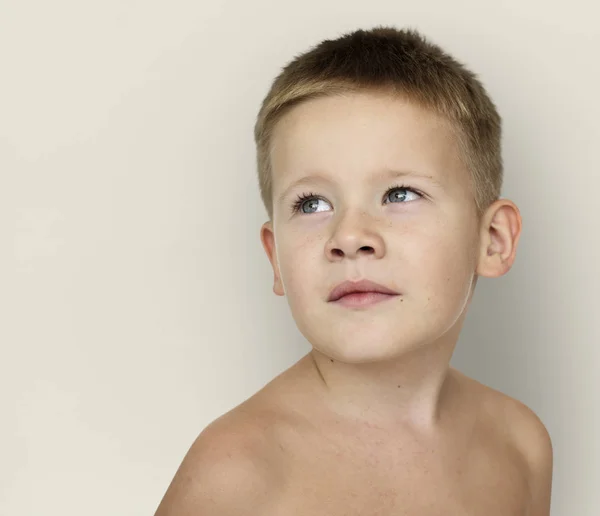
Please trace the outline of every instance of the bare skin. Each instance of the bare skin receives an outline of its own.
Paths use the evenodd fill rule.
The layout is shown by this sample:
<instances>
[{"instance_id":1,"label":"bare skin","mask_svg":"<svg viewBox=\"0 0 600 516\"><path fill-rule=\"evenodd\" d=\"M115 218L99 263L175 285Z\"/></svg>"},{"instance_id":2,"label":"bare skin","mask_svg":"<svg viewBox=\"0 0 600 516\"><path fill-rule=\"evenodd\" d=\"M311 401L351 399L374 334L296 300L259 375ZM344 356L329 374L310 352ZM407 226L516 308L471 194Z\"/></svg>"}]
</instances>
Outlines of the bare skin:
<instances>
[{"instance_id":1,"label":"bare skin","mask_svg":"<svg viewBox=\"0 0 600 516\"><path fill-rule=\"evenodd\" d=\"M445 405L436 428L427 434L406 425L391 429L359 420L346 420L331 412L323 402L323 384L310 352L250 398L216 420L203 431L187 454L154 516L187 516L260 514L264 516L409 516L461 515L478 516L549 516L552 465L550 438L538 417L523 404L466 376L453 368L449 368Z\"/></svg>"},{"instance_id":2,"label":"bare skin","mask_svg":"<svg viewBox=\"0 0 600 516\"><path fill-rule=\"evenodd\" d=\"M309 354L268 385L253 399L248 400L245 409L261 418L256 422L268 444L265 452L272 464L273 484L267 514L355 515L452 514L503 516L525 516L530 499L528 455L522 451L528 435L513 435L518 423L510 418L533 417L518 402L467 377L452 367L449 371L446 404L435 429L426 435L408 427L387 428L361 421L347 421L332 414L319 402L320 378Z\"/></svg>"},{"instance_id":3,"label":"bare skin","mask_svg":"<svg viewBox=\"0 0 600 516\"><path fill-rule=\"evenodd\" d=\"M286 297L297 326L312 346L311 352L240 405L211 424L191 446L155 516L242 515L380 516L423 515L549 516L553 450L544 425L527 406L469 378L449 366L479 276L491 278L507 274L513 263L521 230L519 209L509 199L497 199L480 218L476 214L470 181L453 132L444 120L405 101L384 95L360 94L314 99L296 106L278 122L271 154L273 169L273 219L261 227L261 241L274 272L273 292ZM398 294L370 307L351 308L328 301L329 290L343 280L369 279L395 290Z\"/></svg>"}]
</instances>

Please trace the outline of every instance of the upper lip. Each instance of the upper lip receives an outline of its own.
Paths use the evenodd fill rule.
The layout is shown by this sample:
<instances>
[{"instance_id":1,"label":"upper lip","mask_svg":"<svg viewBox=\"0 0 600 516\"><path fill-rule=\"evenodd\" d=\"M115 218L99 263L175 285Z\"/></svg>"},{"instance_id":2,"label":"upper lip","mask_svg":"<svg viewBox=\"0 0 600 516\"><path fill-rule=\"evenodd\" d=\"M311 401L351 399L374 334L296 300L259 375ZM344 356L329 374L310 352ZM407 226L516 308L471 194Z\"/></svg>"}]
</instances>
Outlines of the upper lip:
<instances>
[{"instance_id":1,"label":"upper lip","mask_svg":"<svg viewBox=\"0 0 600 516\"><path fill-rule=\"evenodd\" d=\"M377 292L394 295L399 293L377 283L364 279L356 282L345 281L334 288L329 294L328 301L335 301L348 294L355 292Z\"/></svg>"}]
</instances>

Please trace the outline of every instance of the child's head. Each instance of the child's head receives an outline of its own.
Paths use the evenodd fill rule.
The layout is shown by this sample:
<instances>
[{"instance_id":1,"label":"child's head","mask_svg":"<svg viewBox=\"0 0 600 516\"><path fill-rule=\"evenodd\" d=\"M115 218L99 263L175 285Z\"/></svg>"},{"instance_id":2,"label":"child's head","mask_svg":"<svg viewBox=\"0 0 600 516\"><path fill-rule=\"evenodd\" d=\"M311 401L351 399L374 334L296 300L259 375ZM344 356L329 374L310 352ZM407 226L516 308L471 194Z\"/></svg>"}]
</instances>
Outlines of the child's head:
<instances>
[{"instance_id":1,"label":"child's head","mask_svg":"<svg viewBox=\"0 0 600 516\"><path fill-rule=\"evenodd\" d=\"M500 117L476 76L416 32L377 27L370 31L357 31L333 41L325 41L287 66L273 84L259 114L255 131L261 194L270 218L260 233L275 274L274 293L287 296L296 324L309 341L331 356L343 357L335 344L343 341L346 362L390 353L400 337L414 343L432 341L451 333L456 339L478 275L498 276L510 269L520 228L517 208L508 200L498 200L503 179L500 146ZM401 294L367 309L350 309L328 301L331 288L346 280L373 280ZM365 340L378 343L376 347L365 346Z\"/></svg>"}]
</instances>

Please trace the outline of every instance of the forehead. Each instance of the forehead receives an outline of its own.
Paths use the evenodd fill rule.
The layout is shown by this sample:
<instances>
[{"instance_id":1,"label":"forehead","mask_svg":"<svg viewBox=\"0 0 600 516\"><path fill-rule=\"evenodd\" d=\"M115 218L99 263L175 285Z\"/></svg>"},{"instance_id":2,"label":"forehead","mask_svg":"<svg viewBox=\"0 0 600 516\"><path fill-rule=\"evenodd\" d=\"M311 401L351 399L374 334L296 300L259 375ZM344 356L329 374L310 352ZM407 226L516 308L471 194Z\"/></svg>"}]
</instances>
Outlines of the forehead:
<instances>
[{"instance_id":1,"label":"forehead","mask_svg":"<svg viewBox=\"0 0 600 516\"><path fill-rule=\"evenodd\" d=\"M466 186L464 182L468 180L455 133L446 119L401 97L374 93L350 93L341 95L323 97L306 101L294 107L279 120L274 130L270 152L274 189L284 188L286 184L316 171L330 173L339 178L341 174L345 180L367 180L371 174L379 174L385 169L408 170L432 177L441 184Z\"/></svg>"}]
</instances>

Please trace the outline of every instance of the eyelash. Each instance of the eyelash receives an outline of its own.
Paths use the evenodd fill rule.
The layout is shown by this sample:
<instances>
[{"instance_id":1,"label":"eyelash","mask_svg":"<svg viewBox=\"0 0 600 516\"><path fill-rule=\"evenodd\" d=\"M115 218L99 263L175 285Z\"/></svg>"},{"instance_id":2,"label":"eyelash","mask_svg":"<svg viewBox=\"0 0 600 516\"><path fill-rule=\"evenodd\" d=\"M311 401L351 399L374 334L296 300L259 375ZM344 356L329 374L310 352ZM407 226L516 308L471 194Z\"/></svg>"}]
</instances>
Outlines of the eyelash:
<instances>
[{"instance_id":1,"label":"eyelash","mask_svg":"<svg viewBox=\"0 0 600 516\"><path fill-rule=\"evenodd\" d=\"M292 213L301 213L307 215L310 213L304 213L300 211L303 203L309 200L314 199L318 199L325 200L323 197L317 194L311 192L304 194L298 195L296 200L292 206ZM421 197L426 197L423 193L417 190L406 185L396 185L391 187L385 192L384 197L385 199L389 194L389 193L395 190L404 190L412 192L416 194Z\"/></svg>"}]
</instances>

